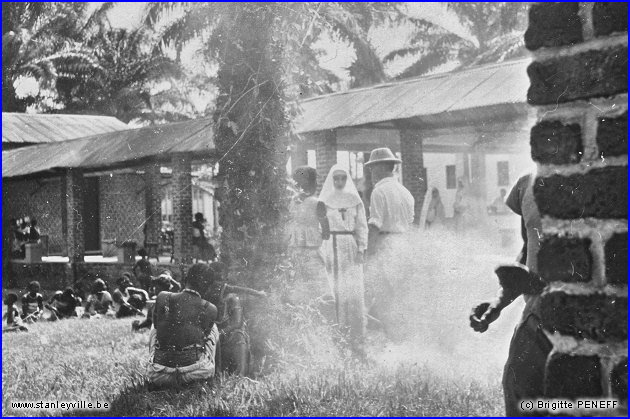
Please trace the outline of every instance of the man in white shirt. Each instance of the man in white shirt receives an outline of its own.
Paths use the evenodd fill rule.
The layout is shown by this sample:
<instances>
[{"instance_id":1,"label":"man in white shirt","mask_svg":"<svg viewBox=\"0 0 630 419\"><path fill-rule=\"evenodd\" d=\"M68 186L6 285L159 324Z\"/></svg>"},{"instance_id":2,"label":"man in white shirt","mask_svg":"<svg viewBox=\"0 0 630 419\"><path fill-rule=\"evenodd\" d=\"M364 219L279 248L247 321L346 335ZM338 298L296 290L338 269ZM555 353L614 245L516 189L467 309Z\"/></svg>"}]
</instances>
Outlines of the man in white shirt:
<instances>
[{"instance_id":1,"label":"man in white shirt","mask_svg":"<svg viewBox=\"0 0 630 419\"><path fill-rule=\"evenodd\" d=\"M409 258L404 257L410 251L405 233L409 230L414 218L414 199L411 193L395 179L393 172L396 164L401 163L400 159L396 158L389 148L379 148L372 151L369 161L364 165L369 169L374 187L370 199L370 206L368 251L370 255L366 280L366 290L368 307L373 316L379 319L390 337L397 338L403 337L396 331L403 320L403 313L394 308L402 305L399 297L403 295L409 273L405 263L400 263Z\"/></svg>"}]
</instances>

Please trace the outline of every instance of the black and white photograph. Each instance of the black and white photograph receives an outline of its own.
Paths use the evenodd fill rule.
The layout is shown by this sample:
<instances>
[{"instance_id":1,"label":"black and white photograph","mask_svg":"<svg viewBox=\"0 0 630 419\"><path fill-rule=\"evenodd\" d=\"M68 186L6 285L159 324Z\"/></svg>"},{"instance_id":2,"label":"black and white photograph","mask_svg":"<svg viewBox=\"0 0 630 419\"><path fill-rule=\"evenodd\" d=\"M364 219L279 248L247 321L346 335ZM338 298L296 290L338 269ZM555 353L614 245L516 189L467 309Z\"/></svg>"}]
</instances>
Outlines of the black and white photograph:
<instances>
[{"instance_id":1,"label":"black and white photograph","mask_svg":"<svg viewBox=\"0 0 630 419\"><path fill-rule=\"evenodd\" d=\"M393 417L627 416L628 312L627 2L2 2L2 416L201 417Z\"/></svg>"}]
</instances>

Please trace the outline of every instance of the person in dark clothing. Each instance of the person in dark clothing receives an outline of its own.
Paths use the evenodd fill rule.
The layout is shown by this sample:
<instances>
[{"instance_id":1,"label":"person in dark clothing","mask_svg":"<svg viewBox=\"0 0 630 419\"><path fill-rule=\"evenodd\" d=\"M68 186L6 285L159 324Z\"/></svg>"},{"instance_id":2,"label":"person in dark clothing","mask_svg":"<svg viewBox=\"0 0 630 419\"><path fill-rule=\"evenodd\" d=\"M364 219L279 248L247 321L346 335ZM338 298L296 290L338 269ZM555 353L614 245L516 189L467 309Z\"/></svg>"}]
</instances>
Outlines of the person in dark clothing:
<instances>
[{"instance_id":1,"label":"person in dark clothing","mask_svg":"<svg viewBox=\"0 0 630 419\"><path fill-rule=\"evenodd\" d=\"M42 315L44 307L44 302L42 294L39 293L41 287L38 281L32 281L28 286L28 292L22 296L22 320L30 322L37 321Z\"/></svg>"},{"instance_id":2,"label":"person in dark clothing","mask_svg":"<svg viewBox=\"0 0 630 419\"><path fill-rule=\"evenodd\" d=\"M137 253L142 258L136 262L132 270L136 278L144 290L149 291L150 286L151 284L152 266L148 259L148 254L145 248L140 248Z\"/></svg>"},{"instance_id":3,"label":"person in dark clothing","mask_svg":"<svg viewBox=\"0 0 630 419\"><path fill-rule=\"evenodd\" d=\"M199 259L203 260L207 262L212 262L218 257L214 248L207 240L205 233L205 228L204 224L206 220L204 219L203 214L198 212L194 215L195 220L192 225L193 227L193 233L192 244L198 247L200 252Z\"/></svg>"},{"instance_id":4,"label":"person in dark clothing","mask_svg":"<svg viewBox=\"0 0 630 419\"><path fill-rule=\"evenodd\" d=\"M29 243L37 243L41 240L40 239L41 236L39 227L37 227L37 220L34 218L32 218L30 227L28 230L27 238Z\"/></svg>"},{"instance_id":5,"label":"person in dark clothing","mask_svg":"<svg viewBox=\"0 0 630 419\"><path fill-rule=\"evenodd\" d=\"M63 291L57 291L45 306L45 307L51 311L51 317L48 319L52 321L72 317L77 317L76 309L81 303L81 299L76 296L72 288L68 287Z\"/></svg>"},{"instance_id":6,"label":"person in dark clothing","mask_svg":"<svg viewBox=\"0 0 630 419\"><path fill-rule=\"evenodd\" d=\"M543 397L545 364L552 345L543 332L540 317L540 294L546 283L536 273L538 267L537 258L540 246L542 226L541 219L534 197L533 190L536 175L528 174L519 179L506 200L506 204L510 209L521 217L521 231L524 243L518 261L527 273L518 283L502 283L495 301L483 303L474 308L470 316L470 326L476 331L482 333L486 331L489 325L499 317L502 310L522 294L525 301L525 307L520 321L515 330L511 341L503 377L503 386L506 412L506 416L523 416L531 413L522 410L521 400L535 400Z\"/></svg>"}]
</instances>

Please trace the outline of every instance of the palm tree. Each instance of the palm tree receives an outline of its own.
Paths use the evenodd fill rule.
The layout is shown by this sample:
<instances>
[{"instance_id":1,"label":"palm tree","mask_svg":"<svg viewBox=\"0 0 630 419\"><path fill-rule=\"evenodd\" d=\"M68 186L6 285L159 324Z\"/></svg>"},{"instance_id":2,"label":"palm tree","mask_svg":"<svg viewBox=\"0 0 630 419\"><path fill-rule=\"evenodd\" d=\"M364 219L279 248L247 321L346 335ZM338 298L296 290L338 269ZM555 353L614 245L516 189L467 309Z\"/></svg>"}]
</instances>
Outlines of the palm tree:
<instances>
[{"instance_id":1,"label":"palm tree","mask_svg":"<svg viewBox=\"0 0 630 419\"><path fill-rule=\"evenodd\" d=\"M81 77L98 71L99 67L92 55L78 48L75 43L84 29L78 25L85 13L85 5L78 3L2 3L3 21L2 57L3 65L3 86L2 107L5 112L24 112L28 105L34 104L41 100L41 90L53 88L60 74L74 77ZM15 82L22 77L32 77L39 83L40 93L30 97L18 97L15 88Z\"/></svg>"},{"instance_id":2,"label":"palm tree","mask_svg":"<svg viewBox=\"0 0 630 419\"><path fill-rule=\"evenodd\" d=\"M411 55L419 57L410 66L402 71L396 78L406 78L424 74L450 61L457 61L461 67L502 61L527 55L523 42L523 35L527 26L527 14L529 3L519 3L507 2L487 3L453 2L446 5L445 13L451 13L472 36L472 40L450 31L421 16L410 16L409 20L414 23L415 31L407 45L390 53L384 57L384 62L388 63L397 58Z\"/></svg>"},{"instance_id":3,"label":"palm tree","mask_svg":"<svg viewBox=\"0 0 630 419\"><path fill-rule=\"evenodd\" d=\"M57 81L58 101L63 104L64 112L75 113L90 113L114 116L126 123L136 119L152 121L182 119L187 117L175 111L163 112L164 102L173 102L175 98L162 92L156 106L155 96L152 92L158 82L178 79L182 73L179 65L153 48L153 36L142 28L132 30L107 28L99 31L85 41L83 48L92 53L102 69L88 78L59 77ZM180 97L176 97L179 104L184 100Z\"/></svg>"}]
</instances>

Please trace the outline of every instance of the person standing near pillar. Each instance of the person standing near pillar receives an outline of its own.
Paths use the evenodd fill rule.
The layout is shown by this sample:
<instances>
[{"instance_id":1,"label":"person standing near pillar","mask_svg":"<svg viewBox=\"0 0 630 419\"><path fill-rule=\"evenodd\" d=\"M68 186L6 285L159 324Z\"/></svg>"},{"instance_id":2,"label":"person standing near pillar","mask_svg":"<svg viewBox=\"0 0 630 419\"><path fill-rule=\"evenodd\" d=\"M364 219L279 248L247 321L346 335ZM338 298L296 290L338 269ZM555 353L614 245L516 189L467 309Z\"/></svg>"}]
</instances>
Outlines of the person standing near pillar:
<instances>
[{"instance_id":1,"label":"person standing near pillar","mask_svg":"<svg viewBox=\"0 0 630 419\"><path fill-rule=\"evenodd\" d=\"M506 416L525 416L530 415L521 408L521 400L534 400L544 396L544 386L545 364L553 346L543 331L540 309L542 288L546 284L538 275L538 255L542 238L542 221L534 196L533 188L536 181L535 174L531 172L519 179L508 196L505 204L521 218L521 232L523 240L523 247L517 259L518 263L526 266L531 275L524 281L512 284L517 279L515 278L508 284L503 284L493 301L480 304L474 308L469 318L471 327L477 332L483 333L488 329L489 325L499 317L502 311L522 294L525 302L525 307L521 318L514 331L510 345L508 356L504 369L503 382Z\"/></svg>"},{"instance_id":2,"label":"person standing near pillar","mask_svg":"<svg viewBox=\"0 0 630 419\"><path fill-rule=\"evenodd\" d=\"M366 291L368 308L373 316L379 320L389 336L395 338L399 337L403 323L403 313L395 307L403 307L407 277L411 274L406 263L409 246L405 236L414 220L414 199L410 191L397 181L393 174L396 164L401 163L388 148L378 148L371 152L369 161L365 165L370 171L374 187L370 198L368 250L369 254L366 279Z\"/></svg>"},{"instance_id":3,"label":"person standing near pillar","mask_svg":"<svg viewBox=\"0 0 630 419\"><path fill-rule=\"evenodd\" d=\"M306 166L295 168L293 178L296 183L298 190L291 203L289 208L291 219L287 229L290 258L293 266L294 274L287 297L290 303L294 304L307 303L314 299L330 293L323 257L320 250L323 240L328 240L330 235L328 220L326 216L326 205L315 197L317 186L317 173L316 169Z\"/></svg>"}]
</instances>

